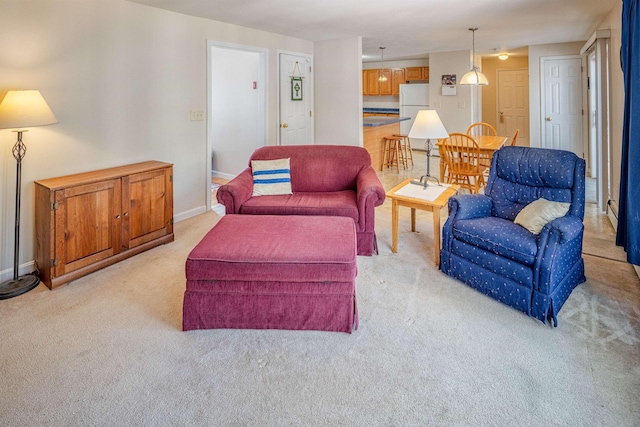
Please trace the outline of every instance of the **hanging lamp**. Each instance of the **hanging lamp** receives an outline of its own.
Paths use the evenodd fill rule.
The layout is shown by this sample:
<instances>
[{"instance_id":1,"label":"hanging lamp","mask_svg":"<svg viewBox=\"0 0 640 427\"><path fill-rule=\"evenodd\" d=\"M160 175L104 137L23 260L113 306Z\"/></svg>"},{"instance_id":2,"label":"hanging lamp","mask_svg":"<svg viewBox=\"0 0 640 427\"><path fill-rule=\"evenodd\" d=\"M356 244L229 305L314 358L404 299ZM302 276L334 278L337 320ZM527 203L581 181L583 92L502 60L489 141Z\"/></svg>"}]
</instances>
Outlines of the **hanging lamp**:
<instances>
[{"instance_id":1,"label":"hanging lamp","mask_svg":"<svg viewBox=\"0 0 640 427\"><path fill-rule=\"evenodd\" d=\"M472 69L467 73L463 76L460 82L461 85L488 85L488 81L486 77L479 70L475 63L475 32L479 28L469 28L469 31L472 31L473 38L472 39Z\"/></svg>"},{"instance_id":2,"label":"hanging lamp","mask_svg":"<svg viewBox=\"0 0 640 427\"><path fill-rule=\"evenodd\" d=\"M380 71L380 77L379 75L378 81L382 82L386 82L388 79L384 73L384 49L386 49L386 47L379 47L379 48L381 51L381 57L382 67Z\"/></svg>"}]
</instances>

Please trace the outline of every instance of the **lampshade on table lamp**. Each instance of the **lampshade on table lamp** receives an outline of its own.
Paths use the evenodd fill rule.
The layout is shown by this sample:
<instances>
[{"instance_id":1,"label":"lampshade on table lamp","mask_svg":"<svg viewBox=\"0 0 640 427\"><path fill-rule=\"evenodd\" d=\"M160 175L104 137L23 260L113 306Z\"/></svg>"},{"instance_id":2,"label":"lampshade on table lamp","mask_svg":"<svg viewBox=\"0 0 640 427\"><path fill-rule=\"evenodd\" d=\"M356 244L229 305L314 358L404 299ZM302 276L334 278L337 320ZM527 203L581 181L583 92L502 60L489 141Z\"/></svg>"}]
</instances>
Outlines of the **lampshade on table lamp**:
<instances>
[{"instance_id":1,"label":"lampshade on table lamp","mask_svg":"<svg viewBox=\"0 0 640 427\"><path fill-rule=\"evenodd\" d=\"M21 188L21 163L26 153L26 146L22 140L22 133L29 131L24 128L54 124L59 122L38 90L18 90L8 91L0 105L0 129L13 129L17 134L17 141L12 150L13 155L17 162L16 177L14 255L13 278L0 283L0 299L8 299L22 294L36 287L39 282L39 278L33 274L18 276L19 263L20 202Z\"/></svg>"},{"instance_id":2,"label":"lampshade on table lamp","mask_svg":"<svg viewBox=\"0 0 640 427\"><path fill-rule=\"evenodd\" d=\"M439 180L430 175L430 154L432 146L431 139L447 138L449 135L438 115L436 110L420 110L417 115L408 135L409 138L415 138L426 139L425 147L427 154L427 173L418 180L411 181L411 183L418 185L423 185L426 189L429 180L434 180L439 186Z\"/></svg>"}]
</instances>

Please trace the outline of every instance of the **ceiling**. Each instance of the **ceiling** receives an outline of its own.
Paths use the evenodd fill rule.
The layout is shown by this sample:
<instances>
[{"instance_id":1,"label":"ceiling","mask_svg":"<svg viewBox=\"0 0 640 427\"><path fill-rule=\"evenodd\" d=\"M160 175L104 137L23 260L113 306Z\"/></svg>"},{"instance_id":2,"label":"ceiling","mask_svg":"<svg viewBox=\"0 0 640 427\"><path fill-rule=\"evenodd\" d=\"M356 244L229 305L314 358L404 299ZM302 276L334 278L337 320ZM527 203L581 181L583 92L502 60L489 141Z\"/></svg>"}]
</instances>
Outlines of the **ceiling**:
<instances>
[{"instance_id":1,"label":"ceiling","mask_svg":"<svg viewBox=\"0 0 640 427\"><path fill-rule=\"evenodd\" d=\"M425 58L431 53L471 49L472 34L468 29L472 27L479 28L475 35L476 52L485 56L506 52L512 54L526 53L525 46L541 44L581 41L587 40L606 16L620 0L366 0L128 0L133 2L177 12L312 41L320 41L358 36L362 36L363 62L380 61L380 45L385 47L384 60L399 60Z\"/></svg>"}]
</instances>

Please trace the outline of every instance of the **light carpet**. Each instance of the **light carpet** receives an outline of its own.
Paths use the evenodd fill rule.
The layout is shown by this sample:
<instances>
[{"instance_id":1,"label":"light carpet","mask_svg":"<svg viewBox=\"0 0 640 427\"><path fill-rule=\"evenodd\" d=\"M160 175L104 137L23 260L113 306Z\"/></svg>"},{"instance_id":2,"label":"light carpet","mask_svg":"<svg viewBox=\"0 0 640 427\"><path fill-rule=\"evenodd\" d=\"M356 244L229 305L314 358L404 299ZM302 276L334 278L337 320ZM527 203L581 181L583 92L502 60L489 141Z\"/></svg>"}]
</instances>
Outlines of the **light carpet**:
<instances>
[{"instance_id":1,"label":"light carpet","mask_svg":"<svg viewBox=\"0 0 640 427\"><path fill-rule=\"evenodd\" d=\"M182 298L185 286L184 263L189 252L220 217L212 212L175 224L176 240L51 291L41 284L32 292L0 303L0 426L103 426L126 425L289 426L312 425L335 426L517 426L534 425L607 426L638 426L640 417L640 301L635 290L640 285L630 265L585 254L588 280L574 291L559 315L559 326L555 329L501 304L440 273L435 266L430 213L418 212L418 233L409 231L409 209L401 210L398 255L390 252L390 202L377 209L377 229L380 255L358 258L357 294L361 326L352 334L310 331L230 330L181 331Z\"/></svg>"}]
</instances>

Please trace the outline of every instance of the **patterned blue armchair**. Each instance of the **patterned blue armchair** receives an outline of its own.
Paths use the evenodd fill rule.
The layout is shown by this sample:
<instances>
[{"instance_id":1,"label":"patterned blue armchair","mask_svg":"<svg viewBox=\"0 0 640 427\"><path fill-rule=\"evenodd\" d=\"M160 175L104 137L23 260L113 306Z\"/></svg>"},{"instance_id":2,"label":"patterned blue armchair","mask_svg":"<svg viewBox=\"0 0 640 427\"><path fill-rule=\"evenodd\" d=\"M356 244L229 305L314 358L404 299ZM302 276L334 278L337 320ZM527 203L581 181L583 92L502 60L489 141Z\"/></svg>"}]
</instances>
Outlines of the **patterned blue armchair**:
<instances>
[{"instance_id":1,"label":"patterned blue armchair","mask_svg":"<svg viewBox=\"0 0 640 427\"><path fill-rule=\"evenodd\" d=\"M460 280L483 293L544 322L553 319L553 325L557 327L557 314L574 288L585 280L582 255L583 223L585 204L585 162L569 151L522 147L504 147L494 154L484 195L457 195L449 200L449 216L443 228L443 243L440 268L446 274ZM569 209L565 216L553 220L545 225L537 235L513 221L525 206L541 198L557 202L570 202Z\"/></svg>"}]
</instances>

